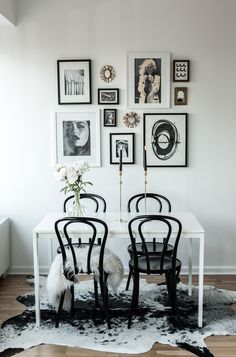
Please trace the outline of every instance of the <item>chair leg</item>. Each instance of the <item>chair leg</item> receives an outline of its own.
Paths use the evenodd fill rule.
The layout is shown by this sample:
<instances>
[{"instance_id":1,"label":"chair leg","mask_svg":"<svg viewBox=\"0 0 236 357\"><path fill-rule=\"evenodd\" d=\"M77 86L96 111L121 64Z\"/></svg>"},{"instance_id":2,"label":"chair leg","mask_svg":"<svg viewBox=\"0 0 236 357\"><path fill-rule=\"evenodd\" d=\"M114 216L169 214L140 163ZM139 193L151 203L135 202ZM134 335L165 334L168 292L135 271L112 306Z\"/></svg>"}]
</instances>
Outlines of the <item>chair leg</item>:
<instances>
[{"instance_id":1,"label":"chair leg","mask_svg":"<svg viewBox=\"0 0 236 357\"><path fill-rule=\"evenodd\" d=\"M65 290L61 296L59 305L58 310L56 314L56 316L55 327L58 328L59 324L59 319L62 309L64 301L65 295Z\"/></svg>"},{"instance_id":2,"label":"chair leg","mask_svg":"<svg viewBox=\"0 0 236 357\"><path fill-rule=\"evenodd\" d=\"M170 273L171 289L171 304L173 313L176 313L177 309L177 297L176 286L177 288L176 280L176 276L175 271L174 273Z\"/></svg>"},{"instance_id":3,"label":"chair leg","mask_svg":"<svg viewBox=\"0 0 236 357\"><path fill-rule=\"evenodd\" d=\"M129 288L131 277L131 271L129 271L129 273L126 286L126 292Z\"/></svg>"},{"instance_id":4,"label":"chair leg","mask_svg":"<svg viewBox=\"0 0 236 357\"><path fill-rule=\"evenodd\" d=\"M181 266L179 266L176 270L176 283L178 284L180 281L179 274L180 276Z\"/></svg>"},{"instance_id":5,"label":"chair leg","mask_svg":"<svg viewBox=\"0 0 236 357\"><path fill-rule=\"evenodd\" d=\"M168 294L168 304L170 307L171 303L171 291L170 280L169 273L165 273L166 281L167 290Z\"/></svg>"},{"instance_id":6,"label":"chair leg","mask_svg":"<svg viewBox=\"0 0 236 357\"><path fill-rule=\"evenodd\" d=\"M71 311L69 312L73 313L74 311L74 285L72 285L70 289L71 293Z\"/></svg>"},{"instance_id":7,"label":"chair leg","mask_svg":"<svg viewBox=\"0 0 236 357\"><path fill-rule=\"evenodd\" d=\"M139 272L132 272L133 278L133 290L131 302L129 314L128 319L128 329L131 328L132 317L133 315L134 310L138 308L139 292Z\"/></svg>"},{"instance_id":8,"label":"chair leg","mask_svg":"<svg viewBox=\"0 0 236 357\"><path fill-rule=\"evenodd\" d=\"M99 278L101 294L102 298L103 306L105 314L105 316L107 323L108 329L111 329L110 318L109 314L108 297L107 281L108 275L107 273L104 273L104 276L100 276Z\"/></svg>"},{"instance_id":9,"label":"chair leg","mask_svg":"<svg viewBox=\"0 0 236 357\"><path fill-rule=\"evenodd\" d=\"M99 304L98 293L98 284L94 276L94 288L95 300L95 304L96 308L99 308Z\"/></svg>"}]
</instances>

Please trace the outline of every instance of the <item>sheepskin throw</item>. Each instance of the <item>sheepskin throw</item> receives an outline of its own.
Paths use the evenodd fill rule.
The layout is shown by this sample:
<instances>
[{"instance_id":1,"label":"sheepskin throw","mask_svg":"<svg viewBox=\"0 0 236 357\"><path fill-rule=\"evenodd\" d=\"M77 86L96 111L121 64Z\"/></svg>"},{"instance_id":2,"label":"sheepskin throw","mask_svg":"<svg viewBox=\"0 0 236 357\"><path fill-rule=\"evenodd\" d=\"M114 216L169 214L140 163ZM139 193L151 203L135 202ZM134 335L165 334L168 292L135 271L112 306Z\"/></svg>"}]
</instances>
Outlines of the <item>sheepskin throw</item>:
<instances>
[{"instance_id":1,"label":"sheepskin throw","mask_svg":"<svg viewBox=\"0 0 236 357\"><path fill-rule=\"evenodd\" d=\"M72 281L67 279L64 274L62 255L58 254L55 258L52 264L48 275L47 282L47 289L50 303L55 307L58 307L60 297L63 292L66 291L65 301L63 307L63 309L68 311L70 308L70 296L69 288L75 283L79 283L79 275L76 275ZM122 263L120 259L113 253L107 249L105 249L104 256L103 268L106 273L108 273L108 286L115 290L117 289L121 282L124 274L124 268ZM76 257L78 270L85 273L87 272L87 264L88 246L82 246L80 247L75 247L74 249ZM91 269L97 280L99 277L99 269L98 271L99 264L100 246L95 246L92 251L91 258ZM74 268L72 255L70 249L67 249L67 257L66 270L73 273Z\"/></svg>"}]
</instances>

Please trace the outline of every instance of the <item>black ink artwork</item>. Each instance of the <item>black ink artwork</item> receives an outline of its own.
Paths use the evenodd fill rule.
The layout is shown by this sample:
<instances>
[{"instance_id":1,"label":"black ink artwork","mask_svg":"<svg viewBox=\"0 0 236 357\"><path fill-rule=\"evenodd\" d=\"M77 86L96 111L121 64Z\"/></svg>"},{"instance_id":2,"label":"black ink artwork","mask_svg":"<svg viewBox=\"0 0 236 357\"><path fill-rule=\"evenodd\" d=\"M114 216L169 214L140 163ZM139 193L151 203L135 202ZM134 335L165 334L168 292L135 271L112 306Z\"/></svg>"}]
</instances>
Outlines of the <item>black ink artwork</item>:
<instances>
[{"instance_id":1,"label":"black ink artwork","mask_svg":"<svg viewBox=\"0 0 236 357\"><path fill-rule=\"evenodd\" d=\"M174 155L180 142L179 138L179 134L177 129L175 125L171 122L163 119L164 120L159 120L153 125L152 130L152 148L155 155L161 160L167 160Z\"/></svg>"}]
</instances>

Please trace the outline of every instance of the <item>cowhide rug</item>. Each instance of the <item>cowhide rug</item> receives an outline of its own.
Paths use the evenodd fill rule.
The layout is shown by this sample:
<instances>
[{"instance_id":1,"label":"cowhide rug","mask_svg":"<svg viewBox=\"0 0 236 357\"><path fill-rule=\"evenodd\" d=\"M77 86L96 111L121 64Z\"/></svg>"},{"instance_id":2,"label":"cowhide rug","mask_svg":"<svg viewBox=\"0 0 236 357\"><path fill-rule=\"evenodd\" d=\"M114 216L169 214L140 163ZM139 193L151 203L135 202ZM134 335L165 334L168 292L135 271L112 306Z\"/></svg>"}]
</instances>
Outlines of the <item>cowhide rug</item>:
<instances>
[{"instance_id":1,"label":"cowhide rug","mask_svg":"<svg viewBox=\"0 0 236 357\"><path fill-rule=\"evenodd\" d=\"M133 317L131 330L127 330L127 318L131 295L131 291L125 292L125 281L123 281L118 291L110 296L112 330L108 330L100 312L94 310L93 281L85 281L76 285L75 292L77 308L73 316L65 312L57 330L54 326L55 313L48 303L46 288L46 278L41 276L41 324L39 328L35 326L34 301L34 291L18 297L18 301L27 306L27 310L22 314L6 321L0 330L0 356L9 356L20 351L41 344L50 344L74 346L102 351L136 354L145 352L151 349L152 345L157 342L174 346L179 346L192 352L197 356L209 357L213 356L204 343L204 339L211 335L236 335L236 312L230 307L236 300L236 292L228 291L208 286L204 287L204 328L197 328L197 288L193 288L193 297L187 297L187 286L182 283L178 284L179 316L174 316L166 305L167 296L166 287L162 285L148 284L143 278L140 287L140 312ZM28 280L33 284L33 279Z\"/></svg>"}]
</instances>

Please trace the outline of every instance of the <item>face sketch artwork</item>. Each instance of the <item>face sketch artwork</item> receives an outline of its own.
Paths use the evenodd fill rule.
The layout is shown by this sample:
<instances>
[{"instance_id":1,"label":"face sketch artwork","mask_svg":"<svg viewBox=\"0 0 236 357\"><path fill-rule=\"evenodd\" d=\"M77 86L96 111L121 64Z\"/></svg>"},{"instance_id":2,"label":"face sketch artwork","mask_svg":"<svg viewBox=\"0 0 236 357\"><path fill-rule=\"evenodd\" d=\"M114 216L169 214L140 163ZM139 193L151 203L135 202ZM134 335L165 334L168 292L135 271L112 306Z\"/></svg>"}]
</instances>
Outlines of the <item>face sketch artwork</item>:
<instances>
[{"instance_id":1,"label":"face sketch artwork","mask_svg":"<svg viewBox=\"0 0 236 357\"><path fill-rule=\"evenodd\" d=\"M141 65L140 64L139 69L138 88L137 88L139 95L138 102L141 103L161 103L161 98L160 87L161 79L159 69L158 69L156 61L153 59L145 59Z\"/></svg>"},{"instance_id":2,"label":"face sketch artwork","mask_svg":"<svg viewBox=\"0 0 236 357\"><path fill-rule=\"evenodd\" d=\"M122 151L122 157L124 158L128 158L128 141L126 140L116 140L116 157L119 157L120 151L121 149Z\"/></svg>"},{"instance_id":3,"label":"face sketch artwork","mask_svg":"<svg viewBox=\"0 0 236 357\"><path fill-rule=\"evenodd\" d=\"M179 134L177 129L175 125L171 122L163 119L164 120L159 120L153 125L152 132L152 148L155 155L161 160L167 160L172 157L175 153L180 142L179 139Z\"/></svg>"},{"instance_id":4,"label":"face sketch artwork","mask_svg":"<svg viewBox=\"0 0 236 357\"><path fill-rule=\"evenodd\" d=\"M63 121L63 140L64 156L86 156L91 155L90 131L90 121Z\"/></svg>"}]
</instances>

